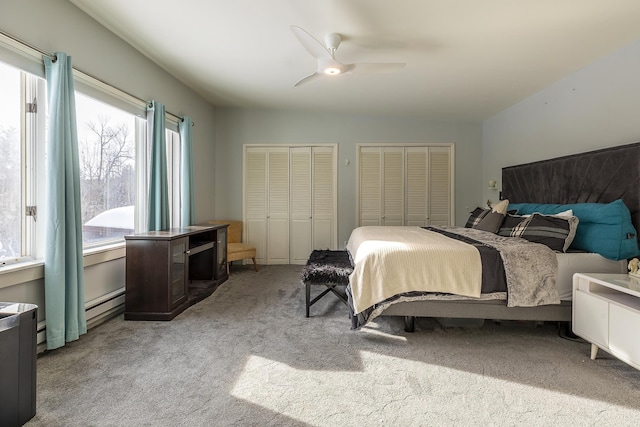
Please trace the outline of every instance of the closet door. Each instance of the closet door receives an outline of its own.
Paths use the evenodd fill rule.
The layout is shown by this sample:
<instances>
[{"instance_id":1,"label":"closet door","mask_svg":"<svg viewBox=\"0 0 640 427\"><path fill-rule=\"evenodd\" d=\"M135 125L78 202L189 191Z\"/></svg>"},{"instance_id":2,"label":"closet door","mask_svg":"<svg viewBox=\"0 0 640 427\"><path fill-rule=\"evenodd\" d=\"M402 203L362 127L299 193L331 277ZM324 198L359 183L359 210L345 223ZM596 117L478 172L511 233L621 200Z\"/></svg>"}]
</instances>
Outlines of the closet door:
<instances>
[{"instance_id":1,"label":"closet door","mask_svg":"<svg viewBox=\"0 0 640 427\"><path fill-rule=\"evenodd\" d=\"M381 225L382 207L382 147L360 147L358 161L359 177L358 175L359 190L358 194L359 206L359 225L364 226Z\"/></svg>"},{"instance_id":2,"label":"closet door","mask_svg":"<svg viewBox=\"0 0 640 427\"><path fill-rule=\"evenodd\" d=\"M453 213L452 202L453 187L452 172L452 155L450 147L429 147L428 192L428 209L429 225L452 225L453 221L452 217Z\"/></svg>"},{"instance_id":3,"label":"closet door","mask_svg":"<svg viewBox=\"0 0 640 427\"><path fill-rule=\"evenodd\" d=\"M451 217L452 211L451 205L452 183L451 151L450 147L405 147L406 175L406 209L405 224L412 226L441 225L452 225Z\"/></svg>"},{"instance_id":4,"label":"closet door","mask_svg":"<svg viewBox=\"0 0 640 427\"><path fill-rule=\"evenodd\" d=\"M268 179L267 188L268 200L267 223L267 264L289 264L289 147L277 148L269 148L267 155L267 175Z\"/></svg>"},{"instance_id":5,"label":"closet door","mask_svg":"<svg viewBox=\"0 0 640 427\"><path fill-rule=\"evenodd\" d=\"M291 206L290 235L290 260L291 264L305 264L312 250L312 166L311 147L295 147L290 149L290 164L291 178L290 182Z\"/></svg>"},{"instance_id":6,"label":"closet door","mask_svg":"<svg viewBox=\"0 0 640 427\"><path fill-rule=\"evenodd\" d=\"M290 169L291 173L290 186L291 191L290 252L290 264L305 264L313 249L336 249L336 226L335 222L336 212L336 170L335 155L333 147L292 147L290 151Z\"/></svg>"},{"instance_id":7,"label":"closet door","mask_svg":"<svg viewBox=\"0 0 640 427\"><path fill-rule=\"evenodd\" d=\"M405 188L404 181L404 147L383 147L382 188L382 211L381 224L388 226L399 226L403 225L404 211L404 193Z\"/></svg>"},{"instance_id":8,"label":"closet door","mask_svg":"<svg viewBox=\"0 0 640 427\"><path fill-rule=\"evenodd\" d=\"M336 234L336 218L337 214L336 203L336 178L337 174L336 165L336 156L333 147L313 147L312 152L312 192L313 196L312 203L312 249L334 249L337 247Z\"/></svg>"},{"instance_id":9,"label":"closet door","mask_svg":"<svg viewBox=\"0 0 640 427\"><path fill-rule=\"evenodd\" d=\"M244 169L244 208L245 214L244 223L245 241L250 244L256 247L256 262L259 264L266 264L267 258L267 149L263 147L250 147L246 149Z\"/></svg>"},{"instance_id":10,"label":"closet door","mask_svg":"<svg viewBox=\"0 0 640 427\"><path fill-rule=\"evenodd\" d=\"M406 173L406 209L405 224L409 226L425 226L429 224L428 201L428 181L427 177L428 165L428 147L406 147L405 151Z\"/></svg>"},{"instance_id":11,"label":"closet door","mask_svg":"<svg viewBox=\"0 0 640 427\"><path fill-rule=\"evenodd\" d=\"M359 152L358 191L359 213L359 225L404 225L415 226L438 225L451 225L453 209L453 155L451 146L360 146Z\"/></svg>"},{"instance_id":12,"label":"closet door","mask_svg":"<svg viewBox=\"0 0 640 427\"><path fill-rule=\"evenodd\" d=\"M258 263L267 264L305 264L313 249L337 249L337 218L337 170L335 146L301 147L277 146L245 147L244 178L244 206L245 238L247 242L256 246Z\"/></svg>"},{"instance_id":13,"label":"closet door","mask_svg":"<svg viewBox=\"0 0 640 427\"><path fill-rule=\"evenodd\" d=\"M403 225L404 199L404 147L361 147L359 154L359 217L360 225L364 226L373 225Z\"/></svg>"}]
</instances>

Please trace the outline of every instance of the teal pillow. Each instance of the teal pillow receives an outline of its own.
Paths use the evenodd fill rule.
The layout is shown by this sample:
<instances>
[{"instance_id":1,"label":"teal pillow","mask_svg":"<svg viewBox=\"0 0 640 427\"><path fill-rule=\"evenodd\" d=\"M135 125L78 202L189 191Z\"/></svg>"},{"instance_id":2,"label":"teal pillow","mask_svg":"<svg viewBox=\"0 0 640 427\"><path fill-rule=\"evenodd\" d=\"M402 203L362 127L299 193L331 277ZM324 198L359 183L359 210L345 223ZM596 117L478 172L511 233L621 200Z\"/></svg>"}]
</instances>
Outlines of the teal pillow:
<instances>
[{"instance_id":1,"label":"teal pillow","mask_svg":"<svg viewBox=\"0 0 640 427\"><path fill-rule=\"evenodd\" d=\"M509 203L509 209L516 209L519 215L531 214L537 212L542 214L551 215L572 209L573 215L580 218L575 237L569 248L598 253L607 258L615 260L629 259L635 257L640 253L636 231L631 221L630 211L621 199L608 203L546 204L524 203Z\"/></svg>"}]
</instances>

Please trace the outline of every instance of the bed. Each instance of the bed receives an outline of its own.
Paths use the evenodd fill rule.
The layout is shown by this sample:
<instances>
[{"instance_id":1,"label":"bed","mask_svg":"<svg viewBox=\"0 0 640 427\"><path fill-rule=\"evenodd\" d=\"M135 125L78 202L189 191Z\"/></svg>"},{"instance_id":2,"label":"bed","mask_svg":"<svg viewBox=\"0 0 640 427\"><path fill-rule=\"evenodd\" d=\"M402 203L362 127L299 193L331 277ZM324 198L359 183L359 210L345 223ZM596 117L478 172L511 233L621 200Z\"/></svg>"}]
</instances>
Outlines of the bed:
<instances>
[{"instance_id":1,"label":"bed","mask_svg":"<svg viewBox=\"0 0 640 427\"><path fill-rule=\"evenodd\" d=\"M627 258L638 255L638 230L640 215L640 143L636 143L527 164L503 168L501 200L508 201L504 222L495 230L476 230L473 226L461 227L360 227L353 231L347 247L354 264L354 271L347 290L352 318L352 329L358 329L380 315L405 317L405 330L413 331L415 317L433 317L570 322L572 277L574 272L626 272ZM525 256L526 262L508 258L504 253L524 251L522 234L514 238L508 233L514 231L513 221L522 221L522 216L534 217L538 220L567 215L578 219L568 246L551 250L545 243L529 243L537 248ZM451 253L448 258L437 251L438 242L448 238L457 239L475 248L507 245L507 241L517 241L518 249L500 249L497 258L506 260L505 275L509 280L502 285L483 271L482 265L496 261L487 261L457 243L443 251ZM522 263L531 264L529 281L541 286L528 289L529 296L523 299L513 298L519 292L516 283L527 276L526 271L515 271ZM428 243L415 244L407 235L418 236L419 243L428 235ZM444 269L434 269L430 264L445 265ZM509 218L513 227L503 227ZM437 260L426 264L425 259Z\"/></svg>"}]
</instances>

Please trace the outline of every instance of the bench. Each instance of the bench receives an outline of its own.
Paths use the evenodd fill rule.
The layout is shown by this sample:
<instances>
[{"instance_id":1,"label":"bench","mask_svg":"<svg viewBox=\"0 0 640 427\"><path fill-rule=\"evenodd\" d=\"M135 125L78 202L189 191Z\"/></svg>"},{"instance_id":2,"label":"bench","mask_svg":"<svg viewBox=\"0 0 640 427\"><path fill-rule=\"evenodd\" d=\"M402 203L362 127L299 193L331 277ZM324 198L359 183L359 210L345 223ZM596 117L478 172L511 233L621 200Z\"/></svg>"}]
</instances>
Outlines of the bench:
<instances>
[{"instance_id":1,"label":"bench","mask_svg":"<svg viewBox=\"0 0 640 427\"><path fill-rule=\"evenodd\" d=\"M309 308L325 295L330 292L334 294L344 303L348 305L347 297L344 291L341 287L349 284L349 277L353 270L348 252L344 250L314 250L311 254L301 274L301 281L305 284L306 292L306 317L309 317ZM311 301L311 285L322 285L328 287Z\"/></svg>"}]
</instances>

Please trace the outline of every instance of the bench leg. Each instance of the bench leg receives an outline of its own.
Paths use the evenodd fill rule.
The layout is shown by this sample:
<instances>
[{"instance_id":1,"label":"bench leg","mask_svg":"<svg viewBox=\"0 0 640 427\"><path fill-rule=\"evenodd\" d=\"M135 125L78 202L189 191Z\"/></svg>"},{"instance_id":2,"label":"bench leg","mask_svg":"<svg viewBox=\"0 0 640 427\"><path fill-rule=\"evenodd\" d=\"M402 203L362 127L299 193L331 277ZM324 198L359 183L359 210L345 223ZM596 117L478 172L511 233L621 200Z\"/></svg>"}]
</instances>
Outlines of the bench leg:
<instances>
[{"instance_id":1,"label":"bench leg","mask_svg":"<svg viewBox=\"0 0 640 427\"><path fill-rule=\"evenodd\" d=\"M310 283L305 283L306 291L306 315L307 319L309 317L310 301Z\"/></svg>"},{"instance_id":2,"label":"bench leg","mask_svg":"<svg viewBox=\"0 0 640 427\"><path fill-rule=\"evenodd\" d=\"M253 264L256 272L258 272L258 268L255 258L256 257L252 258Z\"/></svg>"}]
</instances>

